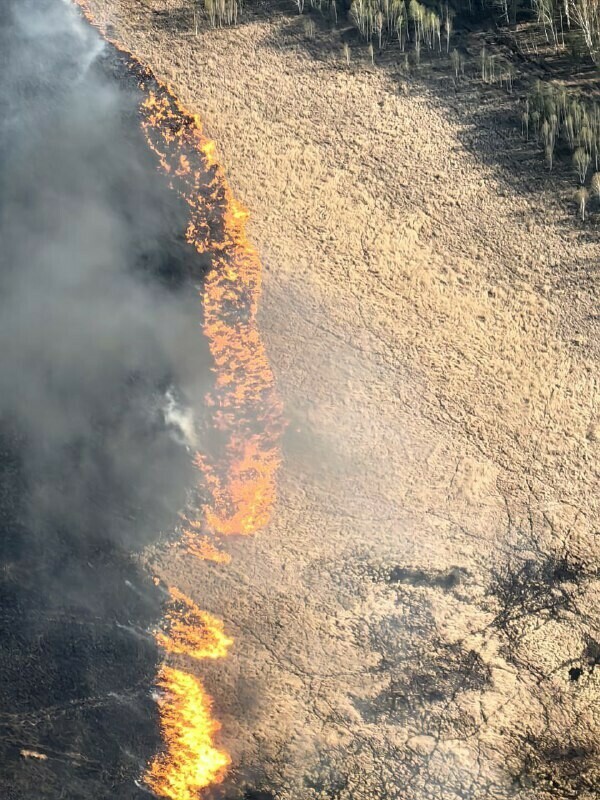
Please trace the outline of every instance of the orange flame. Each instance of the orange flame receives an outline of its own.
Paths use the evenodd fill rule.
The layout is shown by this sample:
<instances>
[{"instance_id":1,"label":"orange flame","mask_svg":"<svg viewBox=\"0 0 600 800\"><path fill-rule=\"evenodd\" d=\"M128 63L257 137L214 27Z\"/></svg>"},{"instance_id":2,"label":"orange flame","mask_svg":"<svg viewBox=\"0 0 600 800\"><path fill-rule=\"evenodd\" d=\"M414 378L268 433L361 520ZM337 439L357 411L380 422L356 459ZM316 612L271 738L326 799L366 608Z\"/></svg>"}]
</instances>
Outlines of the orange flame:
<instances>
[{"instance_id":1,"label":"orange flame","mask_svg":"<svg viewBox=\"0 0 600 800\"><path fill-rule=\"evenodd\" d=\"M189 519L186 515L180 514L184 524L181 529L181 540L177 546L185 545L186 551L200 560L212 562L218 564L227 564L231 562L231 555L218 548L212 540L207 535L203 534L204 524L203 520L195 520Z\"/></svg>"},{"instance_id":2,"label":"orange flame","mask_svg":"<svg viewBox=\"0 0 600 800\"><path fill-rule=\"evenodd\" d=\"M200 560L211 562L224 565L231 563L231 555L216 548L208 537L199 535L193 531L188 530L184 531L182 540L185 545L188 552Z\"/></svg>"},{"instance_id":3,"label":"orange flame","mask_svg":"<svg viewBox=\"0 0 600 800\"><path fill-rule=\"evenodd\" d=\"M228 563L230 556L215 547L207 535L252 534L268 523L276 497L276 474L281 460L279 443L284 427L281 403L275 391L273 374L256 322L262 270L257 251L246 238L248 213L234 197L217 162L215 143L202 135L200 119L181 106L167 86L157 81L149 68L96 25L87 0L75 0L86 18L128 58L143 90L147 81L156 87L141 105L142 128L161 169L169 178L171 188L185 200L191 212L185 238L199 252L211 255L211 263L202 294L203 328L214 363L215 384L205 401L211 413L211 428L220 437L217 452L196 453L195 461L211 499L203 507L203 520L184 520L183 541L192 555L217 563ZM223 780L230 762L230 755L213 744L221 725L212 717L212 701L196 677L164 664L158 677L160 718L165 750L152 761L143 780L156 794L171 800L197 800L198 791ZM155 638L166 653L198 659L224 657L234 641L225 634L223 624L175 588L169 590L175 606L166 614L165 627Z\"/></svg>"},{"instance_id":4,"label":"orange flame","mask_svg":"<svg viewBox=\"0 0 600 800\"><path fill-rule=\"evenodd\" d=\"M246 231L247 212L233 196L222 171L216 163L214 143L204 138L198 126L198 120L186 114L164 90L159 96L152 91L142 104L143 126L150 147L156 154L162 169L170 176L173 188L186 200L191 213L185 238L200 252L212 254L212 265L206 278L203 293L204 330L214 360L215 388L207 397L207 405L212 411L212 429L224 433L225 443L217 457L204 453L196 455L195 462L202 472L212 501L203 507L205 524L210 532L220 535L254 533L268 522L276 497L276 473L280 463L279 440L284 427L281 405L275 391L273 373L255 320L261 286L261 266L256 249L248 242ZM192 167L194 153L203 157L198 169Z\"/></svg>"},{"instance_id":5,"label":"orange flame","mask_svg":"<svg viewBox=\"0 0 600 800\"><path fill-rule=\"evenodd\" d=\"M214 738L221 726L212 716L212 699L207 695L199 681L188 673L165 665L161 669L158 680L158 687L164 691L158 701L161 719L161 730L166 746L166 750L152 761L145 776L145 782L155 793L170 800L197 800L199 791L211 785L222 781L231 762L229 755L214 745Z\"/></svg>"},{"instance_id":6,"label":"orange flame","mask_svg":"<svg viewBox=\"0 0 600 800\"><path fill-rule=\"evenodd\" d=\"M172 587L169 591L175 603L175 607L167 612L165 621L168 632L159 631L156 636L157 643L168 653L183 654L196 659L216 659L226 657L229 647L233 644L233 640L224 633L224 626L222 622L207 612L199 609L192 600L177 589Z\"/></svg>"}]
</instances>

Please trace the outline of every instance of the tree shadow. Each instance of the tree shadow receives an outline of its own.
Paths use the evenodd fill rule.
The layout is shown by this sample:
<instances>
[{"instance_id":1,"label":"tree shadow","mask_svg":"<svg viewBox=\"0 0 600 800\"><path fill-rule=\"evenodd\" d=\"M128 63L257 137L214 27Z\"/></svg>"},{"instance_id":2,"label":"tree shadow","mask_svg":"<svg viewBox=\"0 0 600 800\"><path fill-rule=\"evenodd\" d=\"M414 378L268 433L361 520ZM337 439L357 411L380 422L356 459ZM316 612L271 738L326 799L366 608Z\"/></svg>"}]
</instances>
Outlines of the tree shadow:
<instances>
[{"instance_id":1,"label":"tree shadow","mask_svg":"<svg viewBox=\"0 0 600 800\"><path fill-rule=\"evenodd\" d=\"M152 9L152 18L153 24L156 28L173 32L194 32L194 12L192 3L185 3L178 8L160 9Z\"/></svg>"},{"instance_id":2,"label":"tree shadow","mask_svg":"<svg viewBox=\"0 0 600 800\"><path fill-rule=\"evenodd\" d=\"M367 45L344 11L340 9L336 22L327 10L322 14L315 5L306 4L303 15L298 14L290 0L279 0L254 7L246 12L248 18L270 19L275 15L282 24L274 27L272 36L262 41L261 46L271 49L298 51L326 69L341 72L383 71L389 80L390 90L410 95L411 91L426 92L443 113L454 118L459 141L476 160L492 170L506 189L530 200L533 214L547 215L548 207L552 207L553 223L566 230L577 231L586 239L591 237L589 222L580 223L574 198L577 182L569 154L558 150L550 173L545 163L543 149L532 134L526 141L521 132L521 119L525 98L540 78L563 77L576 65L569 85L591 91L592 72L590 64L563 53L553 64L552 73L527 55L527 42L522 38L531 31L526 25L521 39L513 43L508 34L491 27L489 19L484 18L474 23L457 17L450 50L456 49L461 58L461 71L455 76L449 53L423 47L417 64L414 46L411 42L401 51L398 42L388 42L381 50L374 39L373 64ZM511 63L516 67L509 91L497 84L484 83L481 79L480 51L483 46L501 62ZM594 219L596 202L591 202L590 207Z\"/></svg>"}]
</instances>

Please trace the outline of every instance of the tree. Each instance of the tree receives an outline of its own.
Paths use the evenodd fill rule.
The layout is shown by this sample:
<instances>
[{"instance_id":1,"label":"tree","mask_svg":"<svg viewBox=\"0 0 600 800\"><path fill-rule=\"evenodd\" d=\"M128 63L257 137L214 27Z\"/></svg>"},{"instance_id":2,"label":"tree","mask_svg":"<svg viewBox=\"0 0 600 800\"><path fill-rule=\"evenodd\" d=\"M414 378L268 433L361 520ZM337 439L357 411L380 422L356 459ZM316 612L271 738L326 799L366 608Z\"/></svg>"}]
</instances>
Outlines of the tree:
<instances>
[{"instance_id":1,"label":"tree","mask_svg":"<svg viewBox=\"0 0 600 800\"><path fill-rule=\"evenodd\" d=\"M581 142L583 146L588 153L591 153L593 149L594 137L592 131L588 125L583 125L580 131L579 136Z\"/></svg>"},{"instance_id":2,"label":"tree","mask_svg":"<svg viewBox=\"0 0 600 800\"><path fill-rule=\"evenodd\" d=\"M417 0L410 0L408 11L408 17L413 21L415 42L421 41L422 31L423 8Z\"/></svg>"},{"instance_id":3,"label":"tree","mask_svg":"<svg viewBox=\"0 0 600 800\"><path fill-rule=\"evenodd\" d=\"M455 13L453 9L450 8L447 2L444 8L444 26L446 42L446 51L448 54L450 47L450 40L451 34L453 27L453 18Z\"/></svg>"},{"instance_id":4,"label":"tree","mask_svg":"<svg viewBox=\"0 0 600 800\"><path fill-rule=\"evenodd\" d=\"M204 0L204 8L205 12L208 17L212 27L221 27L224 25L233 25L237 23L238 15L241 8L241 0Z\"/></svg>"},{"instance_id":5,"label":"tree","mask_svg":"<svg viewBox=\"0 0 600 800\"><path fill-rule=\"evenodd\" d=\"M502 63L502 68L500 74L500 79L501 85L504 80L506 83L507 92L512 93L512 90L514 78L514 67L510 62L506 61Z\"/></svg>"},{"instance_id":6,"label":"tree","mask_svg":"<svg viewBox=\"0 0 600 800\"><path fill-rule=\"evenodd\" d=\"M595 172L591 180L591 190L598 200L600 200L600 172Z\"/></svg>"},{"instance_id":7,"label":"tree","mask_svg":"<svg viewBox=\"0 0 600 800\"><path fill-rule=\"evenodd\" d=\"M400 6L400 10L395 21L395 28L401 51L404 51L407 27L406 7L403 2Z\"/></svg>"},{"instance_id":8,"label":"tree","mask_svg":"<svg viewBox=\"0 0 600 800\"><path fill-rule=\"evenodd\" d=\"M586 208L589 196L588 190L584 187L581 187L575 191L575 198L578 205L580 214L583 222L585 220Z\"/></svg>"},{"instance_id":9,"label":"tree","mask_svg":"<svg viewBox=\"0 0 600 800\"><path fill-rule=\"evenodd\" d=\"M199 10L199 4L198 0L190 0L191 2L193 18L194 32L196 36L198 36L199 28L199 19L200 15Z\"/></svg>"},{"instance_id":10,"label":"tree","mask_svg":"<svg viewBox=\"0 0 600 800\"><path fill-rule=\"evenodd\" d=\"M343 54L345 58L347 66L349 67L350 65L351 52L349 44L346 41L343 46Z\"/></svg>"},{"instance_id":11,"label":"tree","mask_svg":"<svg viewBox=\"0 0 600 800\"><path fill-rule=\"evenodd\" d=\"M581 29L587 47L591 57L596 64L599 59L598 45L600 40L600 0L568 0L570 7L571 15L575 22Z\"/></svg>"},{"instance_id":12,"label":"tree","mask_svg":"<svg viewBox=\"0 0 600 800\"><path fill-rule=\"evenodd\" d=\"M450 56L451 63L455 73L455 77L458 78L461 66L461 58L460 54L456 48L454 48L451 53Z\"/></svg>"},{"instance_id":13,"label":"tree","mask_svg":"<svg viewBox=\"0 0 600 800\"><path fill-rule=\"evenodd\" d=\"M556 129L553 123L546 119L543 123L541 129L541 135L542 141L545 147L550 146L554 151L554 147L556 138Z\"/></svg>"},{"instance_id":14,"label":"tree","mask_svg":"<svg viewBox=\"0 0 600 800\"><path fill-rule=\"evenodd\" d=\"M378 36L379 47L379 51L383 50L382 49L382 40L384 25L384 19L383 14L381 10L379 10L376 15L376 29Z\"/></svg>"},{"instance_id":15,"label":"tree","mask_svg":"<svg viewBox=\"0 0 600 800\"><path fill-rule=\"evenodd\" d=\"M522 128L522 134L527 142L529 138L529 111L524 111L521 118Z\"/></svg>"},{"instance_id":16,"label":"tree","mask_svg":"<svg viewBox=\"0 0 600 800\"><path fill-rule=\"evenodd\" d=\"M579 178L580 184L584 184L591 161L591 157L587 151L580 147L575 150L573 157L573 164Z\"/></svg>"},{"instance_id":17,"label":"tree","mask_svg":"<svg viewBox=\"0 0 600 800\"><path fill-rule=\"evenodd\" d=\"M427 23L430 33L430 41L429 45L432 50L437 39L438 50L440 53L442 49L441 44L441 24L440 17L435 12L431 11L427 16Z\"/></svg>"},{"instance_id":18,"label":"tree","mask_svg":"<svg viewBox=\"0 0 600 800\"><path fill-rule=\"evenodd\" d=\"M533 0L533 5L537 15L538 23L542 25L547 42L551 42L547 31L550 31L555 48L558 48L558 35L555 23L556 11L554 0Z\"/></svg>"},{"instance_id":19,"label":"tree","mask_svg":"<svg viewBox=\"0 0 600 800\"><path fill-rule=\"evenodd\" d=\"M360 33L365 39L369 40L372 35L372 17L367 0L353 0L351 7L350 13Z\"/></svg>"},{"instance_id":20,"label":"tree","mask_svg":"<svg viewBox=\"0 0 600 800\"><path fill-rule=\"evenodd\" d=\"M564 129L566 138L570 148L573 149L575 146L575 141L576 137L575 132L575 125L573 117L569 113L564 120Z\"/></svg>"}]
</instances>

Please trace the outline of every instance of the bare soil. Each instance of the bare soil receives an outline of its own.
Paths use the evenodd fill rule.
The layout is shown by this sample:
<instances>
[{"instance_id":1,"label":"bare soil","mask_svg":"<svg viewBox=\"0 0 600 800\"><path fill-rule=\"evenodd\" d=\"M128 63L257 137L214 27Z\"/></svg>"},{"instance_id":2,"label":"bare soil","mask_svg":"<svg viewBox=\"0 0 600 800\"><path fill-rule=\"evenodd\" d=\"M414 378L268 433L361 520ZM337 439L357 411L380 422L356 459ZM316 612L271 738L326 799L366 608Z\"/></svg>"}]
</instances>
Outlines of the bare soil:
<instances>
[{"instance_id":1,"label":"bare soil","mask_svg":"<svg viewBox=\"0 0 600 800\"><path fill-rule=\"evenodd\" d=\"M429 82L370 67L356 49L349 69L335 48L317 57L307 44L302 20L282 13L250 15L236 29L193 32L182 0L91 0L93 11L127 47L147 62L204 121L237 194L251 210L251 233L265 264L260 322L290 421L276 512L270 527L255 539L232 542L233 564L224 567L162 556L159 572L223 618L236 639L235 655L204 672L236 764L227 791L247 785L271 789L282 800L415 798L591 798L600 779L599 497L598 318L596 304L600 251L594 222L582 229L539 174L517 175L517 135L496 127L486 88L455 93L452 81Z\"/></svg>"}]
</instances>

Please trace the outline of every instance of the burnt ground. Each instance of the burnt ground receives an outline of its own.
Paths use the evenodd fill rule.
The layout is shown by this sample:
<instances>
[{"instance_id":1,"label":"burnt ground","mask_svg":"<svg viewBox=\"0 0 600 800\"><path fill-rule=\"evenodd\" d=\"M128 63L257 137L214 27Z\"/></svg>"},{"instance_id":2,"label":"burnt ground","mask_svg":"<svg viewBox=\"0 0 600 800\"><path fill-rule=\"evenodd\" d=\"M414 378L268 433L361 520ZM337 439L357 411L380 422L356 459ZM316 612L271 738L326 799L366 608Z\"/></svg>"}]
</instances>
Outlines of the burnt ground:
<instances>
[{"instance_id":1,"label":"burnt ground","mask_svg":"<svg viewBox=\"0 0 600 800\"><path fill-rule=\"evenodd\" d=\"M598 461L597 210L581 228L533 146L520 139L517 98L477 81L477 45L457 90L445 57L420 67L371 63L364 45L353 45L349 67L329 23L310 11L316 30L313 39L291 3L262 15L247 7L238 28L193 31L181 0L92 0L94 15L177 91L183 103L200 114L235 190L251 211L250 233L261 252L265 272L260 324L290 420L279 483L279 505L267 532L232 547L234 561L224 569L162 554L156 570L222 618L235 641L231 657L201 674L213 697L234 762L230 783L274 790L279 800L456 800L490 798L545 800L595 797L598 784Z\"/></svg>"},{"instance_id":2,"label":"burnt ground","mask_svg":"<svg viewBox=\"0 0 600 800\"><path fill-rule=\"evenodd\" d=\"M0 353L0 795L7 800L39 798L130 798L148 796L135 783L160 741L152 689L160 657L150 632L160 617L164 595L139 564L139 553L172 531L192 480L189 455L164 417L165 391L193 392L206 361L197 329L200 311L193 289L204 267L184 241L186 213L160 175L139 129L137 108L140 98L126 63L111 49L95 52L99 41L60 0L37 3L6 3L0 13L0 60L3 72L0 126L0 202L2 347Z\"/></svg>"}]
</instances>

